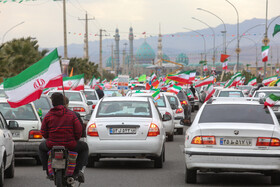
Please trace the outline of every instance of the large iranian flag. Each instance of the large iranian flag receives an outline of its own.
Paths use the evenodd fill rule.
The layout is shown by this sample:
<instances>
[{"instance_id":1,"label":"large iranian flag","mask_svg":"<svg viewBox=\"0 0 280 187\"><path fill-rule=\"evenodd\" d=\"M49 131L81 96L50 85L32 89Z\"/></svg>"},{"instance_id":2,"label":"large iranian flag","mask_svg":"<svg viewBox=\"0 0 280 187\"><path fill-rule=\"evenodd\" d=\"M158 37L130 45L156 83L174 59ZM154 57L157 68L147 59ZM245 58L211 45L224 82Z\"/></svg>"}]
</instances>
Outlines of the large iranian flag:
<instances>
[{"instance_id":1,"label":"large iranian flag","mask_svg":"<svg viewBox=\"0 0 280 187\"><path fill-rule=\"evenodd\" d=\"M236 74L232 76L230 80L227 81L224 87L224 88L228 88L233 87L237 85L237 82L238 84L240 80L242 75L240 74L242 73L238 72Z\"/></svg>"},{"instance_id":2,"label":"large iranian flag","mask_svg":"<svg viewBox=\"0 0 280 187\"><path fill-rule=\"evenodd\" d=\"M84 90L84 74L79 74L81 75L77 75L70 77L64 77L63 80L63 85L65 90L78 90L76 91Z\"/></svg>"},{"instance_id":3,"label":"large iranian flag","mask_svg":"<svg viewBox=\"0 0 280 187\"><path fill-rule=\"evenodd\" d=\"M47 88L61 86L62 84L62 76L57 49L56 49L50 53L42 59L25 70L16 76L8 78L4 81L4 89L5 93L8 97L8 102L12 108L15 108L29 103L35 100L39 99L44 89Z\"/></svg>"},{"instance_id":4,"label":"large iranian flag","mask_svg":"<svg viewBox=\"0 0 280 187\"><path fill-rule=\"evenodd\" d=\"M167 79L169 79L180 83L187 84L189 83L190 73L190 71L186 71L188 72L184 72L179 74L171 75L167 75Z\"/></svg>"},{"instance_id":5,"label":"large iranian flag","mask_svg":"<svg viewBox=\"0 0 280 187\"><path fill-rule=\"evenodd\" d=\"M198 82L195 86L196 87L200 87L206 85L208 85L214 82L214 77L212 76L208 77L207 77Z\"/></svg>"},{"instance_id":6,"label":"large iranian flag","mask_svg":"<svg viewBox=\"0 0 280 187\"><path fill-rule=\"evenodd\" d=\"M209 84L206 90L206 97L204 101L205 102L209 100L214 93L215 91L213 84L211 84L213 83Z\"/></svg>"},{"instance_id":7,"label":"large iranian flag","mask_svg":"<svg viewBox=\"0 0 280 187\"><path fill-rule=\"evenodd\" d=\"M255 86L257 84L257 80L255 76L254 78L250 79L247 84L247 85L251 86Z\"/></svg>"},{"instance_id":8,"label":"large iranian flag","mask_svg":"<svg viewBox=\"0 0 280 187\"><path fill-rule=\"evenodd\" d=\"M271 82L277 80L277 75L276 75L274 76L273 76L263 79L262 83L266 86L270 84Z\"/></svg>"},{"instance_id":9,"label":"large iranian flag","mask_svg":"<svg viewBox=\"0 0 280 187\"><path fill-rule=\"evenodd\" d=\"M277 102L279 99L280 101L280 97L273 94L270 94L266 99L266 100L264 104L266 106L270 106L270 107L274 106Z\"/></svg>"}]
</instances>

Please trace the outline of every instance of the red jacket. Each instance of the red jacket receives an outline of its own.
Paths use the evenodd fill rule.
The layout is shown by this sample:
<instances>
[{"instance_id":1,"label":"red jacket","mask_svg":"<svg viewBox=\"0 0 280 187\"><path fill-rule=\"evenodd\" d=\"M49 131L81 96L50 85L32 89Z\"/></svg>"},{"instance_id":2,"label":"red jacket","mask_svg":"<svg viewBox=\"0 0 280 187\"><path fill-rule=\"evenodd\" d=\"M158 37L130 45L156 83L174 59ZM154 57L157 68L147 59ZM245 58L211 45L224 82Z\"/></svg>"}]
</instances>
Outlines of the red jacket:
<instances>
[{"instance_id":1,"label":"red jacket","mask_svg":"<svg viewBox=\"0 0 280 187\"><path fill-rule=\"evenodd\" d=\"M42 124L41 131L42 136L46 139L46 143L49 149L56 145L64 146L69 149L71 150L75 148L77 143L77 140L79 140L82 134L82 125L78 119L74 112L68 109L64 106L62 105L58 105L50 110L46 115L43 120Z\"/></svg>"}]
</instances>

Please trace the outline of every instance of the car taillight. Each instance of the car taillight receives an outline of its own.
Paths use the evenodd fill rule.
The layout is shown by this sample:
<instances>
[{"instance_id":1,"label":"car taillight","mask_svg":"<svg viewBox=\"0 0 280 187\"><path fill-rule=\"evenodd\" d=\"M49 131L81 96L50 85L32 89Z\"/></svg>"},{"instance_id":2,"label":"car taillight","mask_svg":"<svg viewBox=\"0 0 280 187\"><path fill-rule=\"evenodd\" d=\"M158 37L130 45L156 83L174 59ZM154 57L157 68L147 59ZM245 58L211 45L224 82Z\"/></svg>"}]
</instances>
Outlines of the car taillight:
<instances>
[{"instance_id":1,"label":"car taillight","mask_svg":"<svg viewBox=\"0 0 280 187\"><path fill-rule=\"evenodd\" d=\"M194 97L196 101L198 98L197 96Z\"/></svg>"},{"instance_id":2,"label":"car taillight","mask_svg":"<svg viewBox=\"0 0 280 187\"><path fill-rule=\"evenodd\" d=\"M91 124L88 128L87 135L92 136L99 136L98 133L96 126L96 124L95 123Z\"/></svg>"},{"instance_id":3,"label":"car taillight","mask_svg":"<svg viewBox=\"0 0 280 187\"><path fill-rule=\"evenodd\" d=\"M187 101L183 100L185 101L181 101L181 105L187 105Z\"/></svg>"},{"instance_id":4,"label":"car taillight","mask_svg":"<svg viewBox=\"0 0 280 187\"><path fill-rule=\"evenodd\" d=\"M183 109L182 108L178 108L176 111L176 113L182 113L183 111Z\"/></svg>"},{"instance_id":5,"label":"car taillight","mask_svg":"<svg viewBox=\"0 0 280 187\"><path fill-rule=\"evenodd\" d=\"M42 136L40 131L38 130L32 130L30 131L29 132L29 139L42 139Z\"/></svg>"},{"instance_id":6,"label":"car taillight","mask_svg":"<svg viewBox=\"0 0 280 187\"><path fill-rule=\"evenodd\" d=\"M96 105L92 105L92 109L95 109Z\"/></svg>"},{"instance_id":7,"label":"car taillight","mask_svg":"<svg viewBox=\"0 0 280 187\"><path fill-rule=\"evenodd\" d=\"M252 97L252 94L247 95L250 97Z\"/></svg>"},{"instance_id":8,"label":"car taillight","mask_svg":"<svg viewBox=\"0 0 280 187\"><path fill-rule=\"evenodd\" d=\"M213 136L197 136L193 138L191 143L194 144L208 144L215 145L216 143L215 137Z\"/></svg>"},{"instance_id":9,"label":"car taillight","mask_svg":"<svg viewBox=\"0 0 280 187\"><path fill-rule=\"evenodd\" d=\"M82 107L73 107L73 111L78 112L85 112L85 109Z\"/></svg>"},{"instance_id":10,"label":"car taillight","mask_svg":"<svg viewBox=\"0 0 280 187\"><path fill-rule=\"evenodd\" d=\"M64 155L62 151L58 151L60 152L55 152L54 154L54 158L57 159L63 159L63 155Z\"/></svg>"},{"instance_id":11,"label":"car taillight","mask_svg":"<svg viewBox=\"0 0 280 187\"><path fill-rule=\"evenodd\" d=\"M151 123L150 126L148 133L147 137L148 136L155 136L160 135L160 131L157 125L153 123Z\"/></svg>"},{"instance_id":12,"label":"car taillight","mask_svg":"<svg viewBox=\"0 0 280 187\"><path fill-rule=\"evenodd\" d=\"M280 146L280 140L277 138L262 137L258 137L257 141L256 146Z\"/></svg>"}]
</instances>

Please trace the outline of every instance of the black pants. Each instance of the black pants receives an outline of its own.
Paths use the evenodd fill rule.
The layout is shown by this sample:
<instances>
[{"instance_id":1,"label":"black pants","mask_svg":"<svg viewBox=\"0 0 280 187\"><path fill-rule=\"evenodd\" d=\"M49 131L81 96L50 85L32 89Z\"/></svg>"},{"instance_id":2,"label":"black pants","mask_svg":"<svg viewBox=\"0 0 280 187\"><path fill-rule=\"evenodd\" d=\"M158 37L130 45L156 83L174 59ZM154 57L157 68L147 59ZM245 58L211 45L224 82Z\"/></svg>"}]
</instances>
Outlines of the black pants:
<instances>
[{"instance_id":1,"label":"black pants","mask_svg":"<svg viewBox=\"0 0 280 187\"><path fill-rule=\"evenodd\" d=\"M72 150L70 150L78 153L78 157L77 158L75 171L79 171L80 170L85 166L87 165L88 157L88 146L86 142L78 141L76 147ZM42 141L39 147L39 156L43 166L43 170L47 170L48 154L47 154L50 149L47 147L46 142L47 141Z\"/></svg>"}]
</instances>

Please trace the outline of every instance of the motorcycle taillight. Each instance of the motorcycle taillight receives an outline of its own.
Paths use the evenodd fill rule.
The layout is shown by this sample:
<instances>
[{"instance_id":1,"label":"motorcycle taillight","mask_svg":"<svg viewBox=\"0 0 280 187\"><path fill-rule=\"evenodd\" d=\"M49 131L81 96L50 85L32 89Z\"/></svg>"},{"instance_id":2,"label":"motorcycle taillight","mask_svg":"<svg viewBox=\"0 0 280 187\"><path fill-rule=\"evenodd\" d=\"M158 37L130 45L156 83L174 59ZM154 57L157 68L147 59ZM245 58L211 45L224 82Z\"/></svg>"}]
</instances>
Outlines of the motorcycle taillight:
<instances>
[{"instance_id":1,"label":"motorcycle taillight","mask_svg":"<svg viewBox=\"0 0 280 187\"><path fill-rule=\"evenodd\" d=\"M63 154L64 156L63 152L55 152L54 157L56 159L63 159Z\"/></svg>"}]
</instances>

